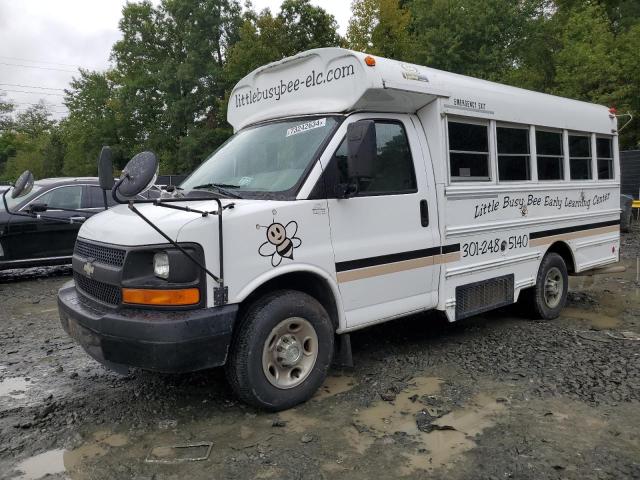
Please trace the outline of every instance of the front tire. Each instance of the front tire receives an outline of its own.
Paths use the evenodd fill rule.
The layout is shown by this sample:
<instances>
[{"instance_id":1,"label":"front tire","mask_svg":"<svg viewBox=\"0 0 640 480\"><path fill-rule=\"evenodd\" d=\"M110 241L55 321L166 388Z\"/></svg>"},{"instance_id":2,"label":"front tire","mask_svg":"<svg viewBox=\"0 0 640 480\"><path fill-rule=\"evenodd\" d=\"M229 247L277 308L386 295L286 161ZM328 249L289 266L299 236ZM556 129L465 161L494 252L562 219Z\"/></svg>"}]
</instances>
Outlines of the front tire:
<instances>
[{"instance_id":1,"label":"front tire","mask_svg":"<svg viewBox=\"0 0 640 480\"><path fill-rule=\"evenodd\" d=\"M556 253L548 253L543 259L539 268L535 287L526 293L528 296L528 303L531 309L530 311L535 319L540 319L549 320L557 318L564 307L566 303L568 291L568 276L566 264L561 256Z\"/></svg>"},{"instance_id":2,"label":"front tire","mask_svg":"<svg viewBox=\"0 0 640 480\"><path fill-rule=\"evenodd\" d=\"M266 295L255 302L247 309L237 327L226 368L227 378L232 388L239 398L248 404L271 411L278 411L290 408L309 399L324 382L333 354L334 329L328 314L321 304L314 298L304 293L291 290L281 290Z\"/></svg>"}]
</instances>

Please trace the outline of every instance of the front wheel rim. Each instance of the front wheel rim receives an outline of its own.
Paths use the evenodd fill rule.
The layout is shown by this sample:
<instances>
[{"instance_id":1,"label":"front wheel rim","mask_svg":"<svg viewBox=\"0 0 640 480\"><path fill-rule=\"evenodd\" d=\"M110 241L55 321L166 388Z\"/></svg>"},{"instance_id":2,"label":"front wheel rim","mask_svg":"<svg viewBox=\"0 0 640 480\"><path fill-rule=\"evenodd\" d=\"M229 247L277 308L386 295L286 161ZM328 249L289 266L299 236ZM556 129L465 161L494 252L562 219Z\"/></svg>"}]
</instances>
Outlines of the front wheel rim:
<instances>
[{"instance_id":1,"label":"front wheel rim","mask_svg":"<svg viewBox=\"0 0 640 480\"><path fill-rule=\"evenodd\" d=\"M277 324L271 331L264 342L262 358L263 371L268 381L274 386L281 389L289 389L300 385L310 374L314 367L318 356L318 339L315 329L306 319L299 317L290 317Z\"/></svg>"},{"instance_id":2,"label":"front wheel rim","mask_svg":"<svg viewBox=\"0 0 640 480\"><path fill-rule=\"evenodd\" d=\"M544 287L544 299L547 306L552 309L557 307L560 303L563 295L564 287L564 279L560 270L556 267L552 267L545 276Z\"/></svg>"}]
</instances>

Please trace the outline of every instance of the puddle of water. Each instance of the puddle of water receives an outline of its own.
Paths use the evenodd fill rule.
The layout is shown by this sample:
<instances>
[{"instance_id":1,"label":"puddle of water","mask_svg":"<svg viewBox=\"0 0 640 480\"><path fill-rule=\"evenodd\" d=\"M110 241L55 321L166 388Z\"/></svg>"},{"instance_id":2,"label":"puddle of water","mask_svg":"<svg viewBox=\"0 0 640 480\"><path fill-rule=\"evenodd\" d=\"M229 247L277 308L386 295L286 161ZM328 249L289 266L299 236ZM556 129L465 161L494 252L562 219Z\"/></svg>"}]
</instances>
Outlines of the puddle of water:
<instances>
[{"instance_id":1,"label":"puddle of water","mask_svg":"<svg viewBox=\"0 0 640 480\"><path fill-rule=\"evenodd\" d=\"M463 408L455 410L434 421L433 424L442 427L452 427L454 430L436 430L429 433L422 433L421 439L429 453L420 455L413 454L407 455L410 461L408 465L401 467L401 474L408 475L419 469L428 469L450 466L451 461L461 454L474 448L476 444L473 438L494 423L495 418L506 406L483 394L479 394L468 404Z\"/></svg>"},{"instance_id":2,"label":"puddle of water","mask_svg":"<svg viewBox=\"0 0 640 480\"><path fill-rule=\"evenodd\" d=\"M362 411L358 416L361 423L381 434L392 434L398 431L416 435L419 431L413 416L424 407L418 400L416 396L431 395L439 392L442 380L434 377L420 377L413 380L411 385L406 389L398 394L393 402L381 401Z\"/></svg>"},{"instance_id":3,"label":"puddle of water","mask_svg":"<svg viewBox=\"0 0 640 480\"><path fill-rule=\"evenodd\" d=\"M319 420L299 413L293 408L279 413L279 419L287 423L285 428L296 433L303 433L317 426Z\"/></svg>"},{"instance_id":4,"label":"puddle of water","mask_svg":"<svg viewBox=\"0 0 640 480\"><path fill-rule=\"evenodd\" d=\"M39 479L47 475L51 475L65 472L64 456L65 450L61 449L55 449L29 458L19 463L14 469L22 473L16 478L19 480L34 480Z\"/></svg>"},{"instance_id":5,"label":"puddle of water","mask_svg":"<svg viewBox=\"0 0 640 480\"><path fill-rule=\"evenodd\" d=\"M314 400L320 400L346 392L352 389L356 384L355 380L352 376L345 375L341 376L328 376L323 385L313 397Z\"/></svg>"},{"instance_id":6,"label":"puddle of water","mask_svg":"<svg viewBox=\"0 0 640 480\"><path fill-rule=\"evenodd\" d=\"M596 330L604 330L613 329L619 326L621 323L619 319L614 317L592 311L588 311L576 308L566 307L562 312L562 316L587 322L589 326Z\"/></svg>"},{"instance_id":7,"label":"puddle of water","mask_svg":"<svg viewBox=\"0 0 640 480\"><path fill-rule=\"evenodd\" d=\"M347 441L350 447L354 450L361 455L364 455L368 449L372 446L374 442L374 438L372 436L365 433L361 433L354 427L349 425L344 432Z\"/></svg>"},{"instance_id":8,"label":"puddle of water","mask_svg":"<svg viewBox=\"0 0 640 480\"><path fill-rule=\"evenodd\" d=\"M4 396L9 397L16 399L22 399L26 397L26 392L31 386L30 382L24 377L15 377L13 378L6 378L0 382L0 397Z\"/></svg>"},{"instance_id":9,"label":"puddle of water","mask_svg":"<svg viewBox=\"0 0 640 480\"><path fill-rule=\"evenodd\" d=\"M77 470L84 462L90 459L103 456L108 452L110 447L120 447L128 444L128 437L122 434L116 434L106 431L99 431L94 433L92 441L72 450L57 449L45 452L27 459L15 466L15 470L21 473L17 480L35 480L50 475Z\"/></svg>"},{"instance_id":10,"label":"puddle of water","mask_svg":"<svg viewBox=\"0 0 640 480\"><path fill-rule=\"evenodd\" d=\"M357 422L367 428L368 432L359 433L355 428L347 430L345 434L349 445L360 454L364 454L376 439L398 432L409 434L418 443L417 452L402 452L406 462L399 467L398 473L402 476L412 475L419 470L429 471L450 465L459 455L475 447L474 437L493 424L497 415L506 408L503 404L484 394L477 395L465 406L448 413L433 421L432 424L443 429L427 433L418 429L415 416L422 410L434 412L419 401L419 397L438 394L442 380L435 378L424 377L415 379L413 384L398 395L394 402L380 401L358 414Z\"/></svg>"}]
</instances>

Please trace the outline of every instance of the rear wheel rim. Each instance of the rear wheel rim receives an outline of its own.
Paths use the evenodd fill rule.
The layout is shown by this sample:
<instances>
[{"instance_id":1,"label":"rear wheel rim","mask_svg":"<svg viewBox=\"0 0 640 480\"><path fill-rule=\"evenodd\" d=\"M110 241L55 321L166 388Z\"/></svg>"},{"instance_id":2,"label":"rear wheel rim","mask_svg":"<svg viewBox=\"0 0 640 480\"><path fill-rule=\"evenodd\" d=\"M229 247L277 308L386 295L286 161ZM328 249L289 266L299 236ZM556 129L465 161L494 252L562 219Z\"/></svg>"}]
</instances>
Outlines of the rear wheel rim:
<instances>
[{"instance_id":1,"label":"rear wheel rim","mask_svg":"<svg viewBox=\"0 0 640 480\"><path fill-rule=\"evenodd\" d=\"M564 279L560 270L556 267L552 267L546 273L544 283L544 299L547 306L552 309L557 307L560 303L564 292Z\"/></svg>"},{"instance_id":2,"label":"rear wheel rim","mask_svg":"<svg viewBox=\"0 0 640 480\"><path fill-rule=\"evenodd\" d=\"M264 342L262 358L262 365L264 374L269 382L274 386L280 389L288 389L296 387L305 381L315 366L318 354L318 339L315 329L306 319L299 317L290 317L277 324L271 331Z\"/></svg>"}]
</instances>

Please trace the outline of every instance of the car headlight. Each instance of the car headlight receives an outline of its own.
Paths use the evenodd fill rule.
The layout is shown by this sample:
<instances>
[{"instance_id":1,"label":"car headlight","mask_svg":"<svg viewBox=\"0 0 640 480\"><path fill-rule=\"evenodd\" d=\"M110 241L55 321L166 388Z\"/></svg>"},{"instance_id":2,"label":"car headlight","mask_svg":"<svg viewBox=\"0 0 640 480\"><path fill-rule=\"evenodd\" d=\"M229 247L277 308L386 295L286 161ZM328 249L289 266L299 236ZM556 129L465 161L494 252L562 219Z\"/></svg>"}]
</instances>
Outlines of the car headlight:
<instances>
[{"instance_id":1,"label":"car headlight","mask_svg":"<svg viewBox=\"0 0 640 480\"><path fill-rule=\"evenodd\" d=\"M165 279L169 279L170 269L169 257L167 252L158 252L154 254L153 260L154 270L154 275L159 278Z\"/></svg>"}]
</instances>

